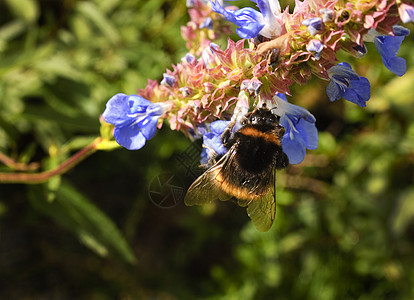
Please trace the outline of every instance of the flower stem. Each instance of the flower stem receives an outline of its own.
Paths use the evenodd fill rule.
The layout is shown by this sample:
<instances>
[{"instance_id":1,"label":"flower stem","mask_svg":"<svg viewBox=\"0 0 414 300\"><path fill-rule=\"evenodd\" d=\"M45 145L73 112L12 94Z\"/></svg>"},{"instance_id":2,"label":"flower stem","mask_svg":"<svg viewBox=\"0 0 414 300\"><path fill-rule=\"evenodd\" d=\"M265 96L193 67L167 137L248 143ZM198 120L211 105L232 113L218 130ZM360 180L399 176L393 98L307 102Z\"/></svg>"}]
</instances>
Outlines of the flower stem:
<instances>
[{"instance_id":1,"label":"flower stem","mask_svg":"<svg viewBox=\"0 0 414 300\"><path fill-rule=\"evenodd\" d=\"M54 169L38 173L0 173L0 183L12 183L33 184L37 184L45 182L51 178L62 174L66 172L75 166L89 156L98 150L98 145L102 142L102 138L97 138L90 144L76 153L68 159Z\"/></svg>"},{"instance_id":2,"label":"flower stem","mask_svg":"<svg viewBox=\"0 0 414 300\"><path fill-rule=\"evenodd\" d=\"M15 170L22 171L33 171L39 168L39 163L36 163L36 162L28 164L22 163L17 162L11 158L0 152L0 162L4 163L7 166Z\"/></svg>"}]
</instances>

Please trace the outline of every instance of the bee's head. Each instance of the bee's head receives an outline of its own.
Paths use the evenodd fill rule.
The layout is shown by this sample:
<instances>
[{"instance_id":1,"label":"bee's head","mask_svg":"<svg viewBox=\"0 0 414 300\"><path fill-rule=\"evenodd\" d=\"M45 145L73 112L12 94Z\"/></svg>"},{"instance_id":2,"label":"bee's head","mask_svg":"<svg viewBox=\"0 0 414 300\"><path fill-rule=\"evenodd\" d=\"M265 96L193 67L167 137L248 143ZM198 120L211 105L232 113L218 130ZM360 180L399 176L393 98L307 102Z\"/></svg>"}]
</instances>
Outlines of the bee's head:
<instances>
[{"instance_id":1,"label":"bee's head","mask_svg":"<svg viewBox=\"0 0 414 300\"><path fill-rule=\"evenodd\" d=\"M262 107L263 108L257 108L252 112L248 118L248 122L249 124L258 125L278 125L279 123L279 117L271 112L272 111L268 109L264 103Z\"/></svg>"}]
</instances>

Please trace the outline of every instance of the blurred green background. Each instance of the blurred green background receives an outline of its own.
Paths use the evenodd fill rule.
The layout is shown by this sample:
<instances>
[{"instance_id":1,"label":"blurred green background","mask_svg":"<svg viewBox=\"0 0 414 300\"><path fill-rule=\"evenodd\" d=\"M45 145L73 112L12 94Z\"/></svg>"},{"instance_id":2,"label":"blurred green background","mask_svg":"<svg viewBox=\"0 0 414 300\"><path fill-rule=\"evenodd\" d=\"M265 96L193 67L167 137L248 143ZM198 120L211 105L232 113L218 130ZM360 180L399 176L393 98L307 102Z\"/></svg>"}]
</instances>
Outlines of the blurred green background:
<instances>
[{"instance_id":1,"label":"blurred green background","mask_svg":"<svg viewBox=\"0 0 414 300\"><path fill-rule=\"evenodd\" d=\"M194 179L178 161L177 156L188 152L191 143L179 133L170 131L166 126L140 151L117 150L109 152L99 151L62 176L37 185L0 184L0 299L374 299L414 299L414 56L413 33L405 39L399 55L407 59L408 73L399 79L384 67L373 45L369 45L369 54L358 61L342 53L340 59L351 62L359 74L369 78L372 86L372 97L365 109L344 101L329 103L325 93L326 82L312 80L308 85L292 87L293 102L308 108L316 117L321 139L318 150L309 152L304 162L279 173L277 221L268 233L260 233L255 230L244 209L230 203L221 203L213 207L187 207L182 203L165 210L150 201L148 191L153 178L165 172L175 175L183 187L188 187ZM187 53L179 29L189 20L184 1L139 0L4 0L0 2L0 151L20 163L40 162L40 170L52 169L99 136L99 118L109 97L119 92L131 94L144 87L148 78L160 80L165 70ZM13 172L7 165L0 165L0 172Z\"/></svg>"}]
</instances>

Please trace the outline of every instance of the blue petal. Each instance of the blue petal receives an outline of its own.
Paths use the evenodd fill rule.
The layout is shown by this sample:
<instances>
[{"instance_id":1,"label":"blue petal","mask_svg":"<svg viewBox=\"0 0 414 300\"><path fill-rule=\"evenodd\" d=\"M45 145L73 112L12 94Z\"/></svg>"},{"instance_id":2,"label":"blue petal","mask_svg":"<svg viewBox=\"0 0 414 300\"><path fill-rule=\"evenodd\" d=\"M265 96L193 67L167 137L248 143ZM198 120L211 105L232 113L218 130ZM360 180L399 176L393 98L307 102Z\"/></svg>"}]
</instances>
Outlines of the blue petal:
<instances>
[{"instance_id":1,"label":"blue petal","mask_svg":"<svg viewBox=\"0 0 414 300\"><path fill-rule=\"evenodd\" d=\"M357 73L353 71L349 64L345 63L341 63L336 66L331 67L328 71L328 74L331 80L326 89L327 94L330 100L330 101L334 101L342 97L349 101L350 101L361 106L366 106L365 102L369 100L370 94L370 85L368 80L364 77L360 77Z\"/></svg>"},{"instance_id":2,"label":"blue petal","mask_svg":"<svg viewBox=\"0 0 414 300\"><path fill-rule=\"evenodd\" d=\"M302 24L308 27L309 32L312 36L314 35L323 29L323 23L321 18L317 17L314 18L306 19L302 21Z\"/></svg>"},{"instance_id":3,"label":"blue petal","mask_svg":"<svg viewBox=\"0 0 414 300\"><path fill-rule=\"evenodd\" d=\"M340 62L342 63L338 63L338 65L334 66L329 69L333 73L335 78L342 78L340 77L346 78L350 80L359 78L359 76L356 72L352 70L352 68L349 64L345 62Z\"/></svg>"},{"instance_id":4,"label":"blue petal","mask_svg":"<svg viewBox=\"0 0 414 300\"><path fill-rule=\"evenodd\" d=\"M398 76L401 76L405 74L407 69L406 60L403 58L397 57L397 54L404 39L404 37L410 33L408 29L402 26L396 25L393 28L394 36L378 36L374 39L374 43L377 50L381 56L383 62L387 69L388 69L394 73Z\"/></svg>"},{"instance_id":5,"label":"blue petal","mask_svg":"<svg viewBox=\"0 0 414 300\"><path fill-rule=\"evenodd\" d=\"M213 27L213 21L210 17L206 17L208 18L205 18L203 22L202 23L201 25L200 23L200 29L205 28L211 29L212 31Z\"/></svg>"},{"instance_id":6,"label":"blue petal","mask_svg":"<svg viewBox=\"0 0 414 300\"><path fill-rule=\"evenodd\" d=\"M280 98L286 101L283 103L277 102L278 106L275 113L281 116L285 114L291 119L296 118L297 121L300 118L302 118L309 122L313 123L317 120L316 119L308 110L297 105L292 104L288 102L287 103L286 96L282 98Z\"/></svg>"},{"instance_id":7,"label":"blue petal","mask_svg":"<svg viewBox=\"0 0 414 300\"><path fill-rule=\"evenodd\" d=\"M236 20L235 24L241 27L236 30L238 34L241 38L247 39L256 37L265 25L258 21L262 18L262 15L257 11L251 8L244 8L236 11L234 14Z\"/></svg>"},{"instance_id":8,"label":"blue petal","mask_svg":"<svg viewBox=\"0 0 414 300\"><path fill-rule=\"evenodd\" d=\"M280 125L285 128L285 134L282 139L282 147L284 152L288 155L289 161L292 164L300 163L304 159L306 152L306 148L314 150L318 145L318 133L315 124L316 119L309 111L296 105L291 104L282 100L282 101L276 99L277 104L281 114L280 121Z\"/></svg>"},{"instance_id":9,"label":"blue petal","mask_svg":"<svg viewBox=\"0 0 414 300\"><path fill-rule=\"evenodd\" d=\"M223 146L221 138L221 136L213 133L207 133L203 138L203 146L204 146L213 150L218 154L220 155L224 155L227 151L227 149Z\"/></svg>"},{"instance_id":10,"label":"blue petal","mask_svg":"<svg viewBox=\"0 0 414 300\"><path fill-rule=\"evenodd\" d=\"M366 101L368 101L370 97L370 84L368 79L364 77L360 77L360 79L358 80L352 80L351 79L349 88L346 90L342 97L347 100L356 104L360 105L361 107L365 107L366 105Z\"/></svg>"},{"instance_id":11,"label":"blue petal","mask_svg":"<svg viewBox=\"0 0 414 300\"><path fill-rule=\"evenodd\" d=\"M155 134L157 130L157 126L159 117L157 116L152 116L154 117L147 116L149 117L144 118L144 120L137 124L139 126L143 136L148 140L152 139Z\"/></svg>"},{"instance_id":12,"label":"blue petal","mask_svg":"<svg viewBox=\"0 0 414 300\"><path fill-rule=\"evenodd\" d=\"M212 9L217 13L222 14L226 19L240 27L236 30L238 34L241 38L247 39L256 37L264 26L260 21L264 18L259 12L249 7L233 11L224 9L218 1L210 1Z\"/></svg>"},{"instance_id":13,"label":"blue petal","mask_svg":"<svg viewBox=\"0 0 414 300\"><path fill-rule=\"evenodd\" d=\"M162 85L168 86L172 87L176 81L175 77L172 75L165 73L163 75L163 80L161 82Z\"/></svg>"},{"instance_id":14,"label":"blue petal","mask_svg":"<svg viewBox=\"0 0 414 300\"><path fill-rule=\"evenodd\" d=\"M287 99L286 95L281 93L277 93L277 96L282 99L286 101L287 101Z\"/></svg>"},{"instance_id":15,"label":"blue petal","mask_svg":"<svg viewBox=\"0 0 414 300\"><path fill-rule=\"evenodd\" d=\"M403 40L404 40L404 36L379 36L375 38L374 43L378 52L381 56L383 62L387 69L388 69L397 75L400 76L404 75L407 69L406 60L397 56L397 54Z\"/></svg>"},{"instance_id":16,"label":"blue petal","mask_svg":"<svg viewBox=\"0 0 414 300\"><path fill-rule=\"evenodd\" d=\"M141 148L145 145L146 140L145 138L140 131L140 129L137 124L132 126L119 127L115 127L114 134L115 139L119 145L123 146L124 147L129 150L137 150Z\"/></svg>"},{"instance_id":17,"label":"blue petal","mask_svg":"<svg viewBox=\"0 0 414 300\"><path fill-rule=\"evenodd\" d=\"M307 149L313 150L317 149L319 140L318 137L318 132L315 123L306 122L304 119L300 119L296 127L297 130L301 136Z\"/></svg>"},{"instance_id":18,"label":"blue petal","mask_svg":"<svg viewBox=\"0 0 414 300\"><path fill-rule=\"evenodd\" d=\"M209 160L209 149L207 148L203 148L202 152L201 153L200 164L207 164Z\"/></svg>"},{"instance_id":19,"label":"blue petal","mask_svg":"<svg viewBox=\"0 0 414 300\"><path fill-rule=\"evenodd\" d=\"M218 121L215 121L210 124L210 129L211 127L212 132L218 135L221 135L228 126L230 123L230 121L216 120Z\"/></svg>"},{"instance_id":20,"label":"blue petal","mask_svg":"<svg viewBox=\"0 0 414 300\"><path fill-rule=\"evenodd\" d=\"M393 31L394 35L399 36L405 36L409 35L410 31L409 29L399 25L394 25L393 27Z\"/></svg>"},{"instance_id":21,"label":"blue petal","mask_svg":"<svg viewBox=\"0 0 414 300\"><path fill-rule=\"evenodd\" d=\"M330 101L332 102L341 98L344 92L339 87L332 79L327 86L326 91Z\"/></svg>"},{"instance_id":22,"label":"blue petal","mask_svg":"<svg viewBox=\"0 0 414 300\"><path fill-rule=\"evenodd\" d=\"M128 96L128 104L130 108L130 112L131 114L140 113L144 113L146 110L148 106L152 104L152 102L140 96L136 95L132 95Z\"/></svg>"},{"instance_id":23,"label":"blue petal","mask_svg":"<svg viewBox=\"0 0 414 300\"><path fill-rule=\"evenodd\" d=\"M290 165L291 164L298 164L302 162L305 156L306 152L305 148L305 144L301 136L297 136L292 140L289 136L289 134L285 134L282 139L282 148L284 153L288 156Z\"/></svg>"},{"instance_id":24,"label":"blue petal","mask_svg":"<svg viewBox=\"0 0 414 300\"><path fill-rule=\"evenodd\" d=\"M149 116L161 116L165 111L164 107L159 103L155 103L148 106L146 110L146 114Z\"/></svg>"},{"instance_id":25,"label":"blue petal","mask_svg":"<svg viewBox=\"0 0 414 300\"><path fill-rule=\"evenodd\" d=\"M259 6L260 12L261 12L263 16L267 16L272 14L271 9L269 2L269 0L258 0L257 3L258 8ZM275 0L270 0L273 1Z\"/></svg>"},{"instance_id":26,"label":"blue petal","mask_svg":"<svg viewBox=\"0 0 414 300\"><path fill-rule=\"evenodd\" d=\"M307 44L306 49L311 52L314 52L314 55L317 60L319 60L321 55L321 53L323 49L323 45L319 40L313 39Z\"/></svg>"},{"instance_id":27,"label":"blue petal","mask_svg":"<svg viewBox=\"0 0 414 300\"><path fill-rule=\"evenodd\" d=\"M128 95L120 93L115 95L107 102L105 112L104 110L103 117L106 122L111 124L118 125L124 125L130 123L132 119L128 115L130 112L130 108L128 104Z\"/></svg>"}]
</instances>

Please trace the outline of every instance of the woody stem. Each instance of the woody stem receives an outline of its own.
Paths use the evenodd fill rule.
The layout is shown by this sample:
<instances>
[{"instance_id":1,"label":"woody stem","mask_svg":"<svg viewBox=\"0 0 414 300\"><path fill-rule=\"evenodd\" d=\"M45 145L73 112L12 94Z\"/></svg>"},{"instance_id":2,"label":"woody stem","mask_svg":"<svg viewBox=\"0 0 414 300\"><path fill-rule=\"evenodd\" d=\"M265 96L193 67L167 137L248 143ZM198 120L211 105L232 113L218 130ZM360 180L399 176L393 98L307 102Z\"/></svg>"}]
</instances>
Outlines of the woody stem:
<instances>
[{"instance_id":1,"label":"woody stem","mask_svg":"<svg viewBox=\"0 0 414 300\"><path fill-rule=\"evenodd\" d=\"M37 184L42 183L55 176L61 175L69 170L75 166L89 156L97 151L99 143L103 140L99 137L90 144L76 153L68 159L54 169L38 173L0 173L0 183L14 183L33 184Z\"/></svg>"}]
</instances>

